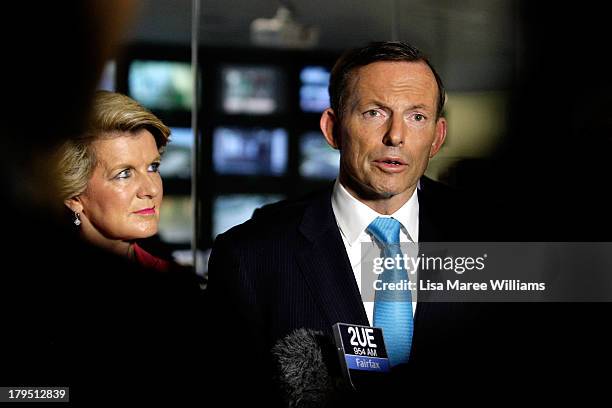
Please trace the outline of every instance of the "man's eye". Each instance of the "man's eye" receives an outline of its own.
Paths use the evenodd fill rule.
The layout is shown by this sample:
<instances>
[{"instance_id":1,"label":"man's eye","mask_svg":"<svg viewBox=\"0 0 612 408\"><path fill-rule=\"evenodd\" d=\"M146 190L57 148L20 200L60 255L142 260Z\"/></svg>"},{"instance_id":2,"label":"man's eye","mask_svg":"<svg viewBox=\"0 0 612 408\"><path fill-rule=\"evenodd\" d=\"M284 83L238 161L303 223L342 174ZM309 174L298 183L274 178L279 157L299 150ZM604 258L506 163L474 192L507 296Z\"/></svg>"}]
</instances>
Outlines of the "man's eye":
<instances>
[{"instance_id":1,"label":"man's eye","mask_svg":"<svg viewBox=\"0 0 612 408\"><path fill-rule=\"evenodd\" d=\"M155 162L150 165L148 169L149 172L159 172L160 162Z\"/></svg>"},{"instance_id":2,"label":"man's eye","mask_svg":"<svg viewBox=\"0 0 612 408\"><path fill-rule=\"evenodd\" d=\"M424 121L425 120L425 116L421 114L417 114L419 113L415 114L414 117L415 121L420 122L420 121Z\"/></svg>"},{"instance_id":3,"label":"man's eye","mask_svg":"<svg viewBox=\"0 0 612 408\"><path fill-rule=\"evenodd\" d=\"M381 112L380 112L377 110L370 110L365 112L365 117L378 117L382 116Z\"/></svg>"}]
</instances>

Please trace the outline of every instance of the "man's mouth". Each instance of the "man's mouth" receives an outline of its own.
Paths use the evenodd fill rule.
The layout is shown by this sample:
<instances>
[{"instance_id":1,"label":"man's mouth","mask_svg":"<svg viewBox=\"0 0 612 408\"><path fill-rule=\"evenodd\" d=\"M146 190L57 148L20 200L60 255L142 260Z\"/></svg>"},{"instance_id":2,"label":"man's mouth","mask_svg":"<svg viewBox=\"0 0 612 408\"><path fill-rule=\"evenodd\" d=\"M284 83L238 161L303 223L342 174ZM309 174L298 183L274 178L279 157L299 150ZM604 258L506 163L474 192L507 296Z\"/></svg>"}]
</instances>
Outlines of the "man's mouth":
<instances>
[{"instance_id":1,"label":"man's mouth","mask_svg":"<svg viewBox=\"0 0 612 408\"><path fill-rule=\"evenodd\" d=\"M400 158L392 157L383 157L383 158L375 160L374 163L378 165L378 167L385 169L401 169L403 168L408 164Z\"/></svg>"},{"instance_id":2,"label":"man's mouth","mask_svg":"<svg viewBox=\"0 0 612 408\"><path fill-rule=\"evenodd\" d=\"M374 165L383 171L389 173L394 173L403 171L406 168L407 164L406 162L398 157L383 157L374 161Z\"/></svg>"}]
</instances>

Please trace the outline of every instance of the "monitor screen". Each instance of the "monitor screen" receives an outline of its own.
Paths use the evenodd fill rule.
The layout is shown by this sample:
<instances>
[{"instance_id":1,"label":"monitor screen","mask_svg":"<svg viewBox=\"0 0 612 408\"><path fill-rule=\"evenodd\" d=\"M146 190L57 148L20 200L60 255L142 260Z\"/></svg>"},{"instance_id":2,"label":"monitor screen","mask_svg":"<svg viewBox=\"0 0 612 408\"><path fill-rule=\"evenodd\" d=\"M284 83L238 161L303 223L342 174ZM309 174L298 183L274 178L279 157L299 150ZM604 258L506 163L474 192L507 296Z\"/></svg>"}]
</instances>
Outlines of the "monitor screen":
<instances>
[{"instance_id":1,"label":"monitor screen","mask_svg":"<svg viewBox=\"0 0 612 408\"><path fill-rule=\"evenodd\" d=\"M337 177L339 170L340 152L329 146L321 132L312 131L303 134L300 140L300 174L303 178L333 180Z\"/></svg>"},{"instance_id":2,"label":"monitor screen","mask_svg":"<svg viewBox=\"0 0 612 408\"><path fill-rule=\"evenodd\" d=\"M190 243L192 237L194 221L193 219L191 195L165 195L163 199L160 212L159 233L161 240L167 243L178 244Z\"/></svg>"},{"instance_id":3,"label":"monitor screen","mask_svg":"<svg viewBox=\"0 0 612 408\"><path fill-rule=\"evenodd\" d=\"M150 60L133 60L129 66L128 79L128 92L131 97L146 107L153 110L181 111L187 111L191 110L194 98L191 64L182 62Z\"/></svg>"},{"instance_id":4,"label":"monitor screen","mask_svg":"<svg viewBox=\"0 0 612 408\"><path fill-rule=\"evenodd\" d=\"M191 128L171 127L170 141L166 146L162 159L160 169L160 173L163 179L169 178L188 179L191 177L191 168L193 144L193 133Z\"/></svg>"},{"instance_id":5,"label":"monitor screen","mask_svg":"<svg viewBox=\"0 0 612 408\"><path fill-rule=\"evenodd\" d=\"M330 103L328 89L330 76L330 72L327 68L320 66L307 66L302 69L300 76L301 83L300 90L300 107L305 112L310 112L319 113L331 106Z\"/></svg>"},{"instance_id":6,"label":"monitor screen","mask_svg":"<svg viewBox=\"0 0 612 408\"><path fill-rule=\"evenodd\" d=\"M229 127L219 127L214 130L213 137L213 162L215 171L219 174L228 175L248 175L279 176L286 173L288 157L288 135L285 129L280 128L272 129Z\"/></svg>"},{"instance_id":7,"label":"monitor screen","mask_svg":"<svg viewBox=\"0 0 612 408\"><path fill-rule=\"evenodd\" d=\"M285 89L283 71L276 67L262 66L224 65L221 69L222 95L222 108L225 113L232 114L253 114L260 115L276 113L284 109L284 102L281 91Z\"/></svg>"},{"instance_id":8,"label":"monitor screen","mask_svg":"<svg viewBox=\"0 0 612 408\"><path fill-rule=\"evenodd\" d=\"M98 84L97 89L102 90L106 90L112 92L116 92L116 62L113 60L111 60L106 62L103 70L102 75Z\"/></svg>"},{"instance_id":9,"label":"monitor screen","mask_svg":"<svg viewBox=\"0 0 612 408\"><path fill-rule=\"evenodd\" d=\"M230 194L217 196L214 200L213 205L213 217L212 221L213 231L213 239L219 234L224 232L231 228L244 222L251 218L254 210L264 205L282 200L285 196L278 194Z\"/></svg>"}]
</instances>

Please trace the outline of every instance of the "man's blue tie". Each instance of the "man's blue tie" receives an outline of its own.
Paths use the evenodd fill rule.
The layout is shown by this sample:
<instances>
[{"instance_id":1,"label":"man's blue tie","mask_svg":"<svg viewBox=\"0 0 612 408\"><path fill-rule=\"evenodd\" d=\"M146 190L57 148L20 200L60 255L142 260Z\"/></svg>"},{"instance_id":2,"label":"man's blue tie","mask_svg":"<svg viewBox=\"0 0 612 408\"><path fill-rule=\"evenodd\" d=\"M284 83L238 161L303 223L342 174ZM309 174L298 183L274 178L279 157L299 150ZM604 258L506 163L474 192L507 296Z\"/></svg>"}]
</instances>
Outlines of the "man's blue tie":
<instances>
[{"instance_id":1,"label":"man's blue tie","mask_svg":"<svg viewBox=\"0 0 612 408\"><path fill-rule=\"evenodd\" d=\"M391 366L407 362L410 354L413 332L412 295L411 290L376 290L375 297L373 326L382 328ZM367 229L383 247L383 257L396 259L397 254L403 257L399 242L400 222L392 218L377 217L368 227ZM408 275L406 270L402 268L385 269L380 278L383 283L399 283L403 280L408 280Z\"/></svg>"}]
</instances>

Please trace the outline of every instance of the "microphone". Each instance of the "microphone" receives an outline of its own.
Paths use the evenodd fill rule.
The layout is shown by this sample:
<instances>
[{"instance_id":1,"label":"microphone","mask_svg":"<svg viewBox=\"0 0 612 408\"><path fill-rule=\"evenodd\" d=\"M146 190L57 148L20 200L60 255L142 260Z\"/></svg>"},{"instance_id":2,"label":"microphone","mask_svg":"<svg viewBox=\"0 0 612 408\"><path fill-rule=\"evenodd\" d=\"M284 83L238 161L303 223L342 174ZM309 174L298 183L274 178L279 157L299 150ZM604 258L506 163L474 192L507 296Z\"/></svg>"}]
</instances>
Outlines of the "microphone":
<instances>
[{"instance_id":1,"label":"microphone","mask_svg":"<svg viewBox=\"0 0 612 408\"><path fill-rule=\"evenodd\" d=\"M377 390L375 386L385 379L389 367L381 329L363 326L338 323L333 326L334 340L320 331L304 328L297 329L277 342L271 351L276 368L274 376L288 407L316 407L347 406L361 402L363 397Z\"/></svg>"},{"instance_id":2,"label":"microphone","mask_svg":"<svg viewBox=\"0 0 612 408\"><path fill-rule=\"evenodd\" d=\"M297 408L330 406L343 395L352 391L342 375L335 346L331 339L322 332L310 329L302 328L295 330L291 333L277 342L272 349L272 354L276 367L276 380L280 387L287 406Z\"/></svg>"}]
</instances>

